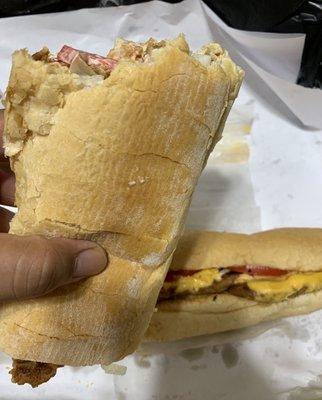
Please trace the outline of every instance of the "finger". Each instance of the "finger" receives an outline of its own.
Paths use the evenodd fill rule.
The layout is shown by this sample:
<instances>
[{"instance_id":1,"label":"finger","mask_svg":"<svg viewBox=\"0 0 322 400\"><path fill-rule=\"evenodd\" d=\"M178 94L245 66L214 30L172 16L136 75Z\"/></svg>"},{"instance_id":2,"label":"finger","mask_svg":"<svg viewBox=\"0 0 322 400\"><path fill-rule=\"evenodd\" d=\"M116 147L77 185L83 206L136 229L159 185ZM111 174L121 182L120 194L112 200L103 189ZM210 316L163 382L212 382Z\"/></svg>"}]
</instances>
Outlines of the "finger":
<instances>
[{"instance_id":1,"label":"finger","mask_svg":"<svg viewBox=\"0 0 322 400\"><path fill-rule=\"evenodd\" d=\"M12 173L12 171L10 167L9 159L6 159L6 161L0 161L0 170L2 170L8 173Z\"/></svg>"},{"instance_id":2,"label":"finger","mask_svg":"<svg viewBox=\"0 0 322 400\"><path fill-rule=\"evenodd\" d=\"M0 110L0 161L6 161L6 158L4 157L3 140L4 121L4 110Z\"/></svg>"},{"instance_id":3,"label":"finger","mask_svg":"<svg viewBox=\"0 0 322 400\"><path fill-rule=\"evenodd\" d=\"M0 170L0 204L5 205L13 206L14 205L15 193L15 178L13 174Z\"/></svg>"},{"instance_id":4,"label":"finger","mask_svg":"<svg viewBox=\"0 0 322 400\"><path fill-rule=\"evenodd\" d=\"M63 285L74 282L86 277L102 272L105 268L107 264L107 257L105 251L93 242L59 238L49 239L39 236L18 236L7 234L0 234L0 301L14 299L21 299L39 296L47 293Z\"/></svg>"},{"instance_id":5,"label":"finger","mask_svg":"<svg viewBox=\"0 0 322 400\"><path fill-rule=\"evenodd\" d=\"M0 207L0 232L7 233L9 230L10 226L10 222L14 215L15 214L6 209L2 207Z\"/></svg>"}]
</instances>

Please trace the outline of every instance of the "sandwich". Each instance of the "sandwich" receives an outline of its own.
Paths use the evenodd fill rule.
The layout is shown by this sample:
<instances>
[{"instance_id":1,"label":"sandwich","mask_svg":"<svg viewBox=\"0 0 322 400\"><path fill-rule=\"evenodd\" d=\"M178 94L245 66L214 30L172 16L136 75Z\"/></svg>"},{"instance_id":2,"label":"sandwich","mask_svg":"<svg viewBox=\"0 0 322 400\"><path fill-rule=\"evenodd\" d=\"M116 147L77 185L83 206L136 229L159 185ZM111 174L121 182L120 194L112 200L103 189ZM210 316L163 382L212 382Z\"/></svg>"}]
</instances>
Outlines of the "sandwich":
<instances>
[{"instance_id":1,"label":"sandwich","mask_svg":"<svg viewBox=\"0 0 322 400\"><path fill-rule=\"evenodd\" d=\"M10 234L57 236L95 241L105 249L109 256L109 265L101 275L59 289L41 298L0 304L0 350L16 359L16 365L26 370L25 361L32 361L37 372L40 364L46 366L46 378L54 375L49 366L67 365L78 366L112 363L133 352L140 342L146 330L183 227L195 185L211 151L221 136L225 121L241 84L244 72L233 63L226 51L214 42L191 54L184 36L175 39L158 41L151 39L144 43L136 43L119 39L106 57L65 46L54 56L46 47L31 56L26 50L15 51L6 96L4 147L16 177L16 203L18 211L11 224Z\"/></svg>"},{"instance_id":2,"label":"sandwich","mask_svg":"<svg viewBox=\"0 0 322 400\"><path fill-rule=\"evenodd\" d=\"M243 234L200 231L187 231L180 240L159 296L155 310L144 338L144 342L167 342L197 336L218 333L250 326L265 321L312 312L322 307L322 229L296 228L284 228L248 235ZM11 372L14 382L28 383L35 387L54 376L59 365L29 361L15 360Z\"/></svg>"},{"instance_id":3,"label":"sandwich","mask_svg":"<svg viewBox=\"0 0 322 400\"><path fill-rule=\"evenodd\" d=\"M298 228L283 228L247 235L243 234L194 231L187 232L180 240L170 268L160 293L157 305L145 337L145 341L173 341L189 337L217 333L247 327L265 321L312 312L322 307L322 229Z\"/></svg>"}]
</instances>

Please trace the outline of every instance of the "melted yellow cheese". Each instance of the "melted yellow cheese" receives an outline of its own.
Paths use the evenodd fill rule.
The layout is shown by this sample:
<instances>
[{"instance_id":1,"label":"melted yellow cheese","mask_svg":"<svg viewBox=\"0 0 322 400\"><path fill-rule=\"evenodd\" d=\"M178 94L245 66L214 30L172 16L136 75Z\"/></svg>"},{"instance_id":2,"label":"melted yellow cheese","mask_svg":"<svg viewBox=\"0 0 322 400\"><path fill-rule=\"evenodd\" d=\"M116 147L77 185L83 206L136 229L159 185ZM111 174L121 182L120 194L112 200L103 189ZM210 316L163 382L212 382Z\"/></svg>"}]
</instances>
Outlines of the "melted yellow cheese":
<instances>
[{"instance_id":1,"label":"melted yellow cheese","mask_svg":"<svg viewBox=\"0 0 322 400\"><path fill-rule=\"evenodd\" d=\"M243 273L241 274L236 278L235 283L236 284L242 284L254 279L254 277L248 274Z\"/></svg>"},{"instance_id":2,"label":"melted yellow cheese","mask_svg":"<svg viewBox=\"0 0 322 400\"><path fill-rule=\"evenodd\" d=\"M262 302L280 302L304 289L306 294L307 293L322 289L322 272L317 272L313 273L305 273L290 275L282 278L268 279L253 280L246 282L249 289L255 292L255 300Z\"/></svg>"},{"instance_id":3,"label":"melted yellow cheese","mask_svg":"<svg viewBox=\"0 0 322 400\"><path fill-rule=\"evenodd\" d=\"M182 276L172 282L164 282L163 289L166 290L171 289L175 289L176 294L185 293L183 292L188 292L192 294L197 293L199 289L210 286L214 281L221 281L221 276L219 270L216 268L207 269L201 270L192 275L188 276Z\"/></svg>"},{"instance_id":4,"label":"melted yellow cheese","mask_svg":"<svg viewBox=\"0 0 322 400\"><path fill-rule=\"evenodd\" d=\"M235 284L246 284L249 289L254 292L254 299L259 302L271 303L272 302L279 302L285 300L291 296L303 291L307 293L313 292L322 289L322 272L311 272L309 273L292 273L283 277L264 278L259 276L253 277L247 274L240 274L236 279ZM173 282L164 282L163 290L173 289L177 295L184 293L195 294L201 289L211 286L213 282L219 282L222 278L220 271L216 268L211 268L198 271L194 274L189 276L181 276Z\"/></svg>"}]
</instances>

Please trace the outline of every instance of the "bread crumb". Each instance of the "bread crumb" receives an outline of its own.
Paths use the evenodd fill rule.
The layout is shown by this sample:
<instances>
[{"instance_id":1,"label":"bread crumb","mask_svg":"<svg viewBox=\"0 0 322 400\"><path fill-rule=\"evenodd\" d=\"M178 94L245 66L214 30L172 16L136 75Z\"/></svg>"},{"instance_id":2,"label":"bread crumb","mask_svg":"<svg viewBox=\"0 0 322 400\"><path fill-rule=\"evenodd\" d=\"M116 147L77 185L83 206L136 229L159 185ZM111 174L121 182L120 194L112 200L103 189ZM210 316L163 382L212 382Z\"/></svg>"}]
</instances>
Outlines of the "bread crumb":
<instances>
[{"instance_id":1,"label":"bread crumb","mask_svg":"<svg viewBox=\"0 0 322 400\"><path fill-rule=\"evenodd\" d=\"M105 365L101 365L101 367L107 374L118 375L124 376L126 374L127 368L128 367L118 364L111 364L107 366Z\"/></svg>"},{"instance_id":2,"label":"bread crumb","mask_svg":"<svg viewBox=\"0 0 322 400\"><path fill-rule=\"evenodd\" d=\"M144 264L148 266L155 266L159 265L162 261L159 253L152 253L144 257L141 261Z\"/></svg>"}]
</instances>

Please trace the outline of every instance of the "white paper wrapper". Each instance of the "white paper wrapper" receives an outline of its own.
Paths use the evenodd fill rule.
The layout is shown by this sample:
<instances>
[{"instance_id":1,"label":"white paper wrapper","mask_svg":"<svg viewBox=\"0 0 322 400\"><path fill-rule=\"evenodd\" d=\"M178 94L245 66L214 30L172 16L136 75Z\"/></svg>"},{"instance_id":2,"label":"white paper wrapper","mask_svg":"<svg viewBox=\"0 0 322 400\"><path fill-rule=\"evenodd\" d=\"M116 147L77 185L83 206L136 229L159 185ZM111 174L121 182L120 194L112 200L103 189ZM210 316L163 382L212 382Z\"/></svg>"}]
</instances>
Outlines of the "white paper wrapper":
<instances>
[{"instance_id":1,"label":"white paper wrapper","mask_svg":"<svg viewBox=\"0 0 322 400\"><path fill-rule=\"evenodd\" d=\"M272 90L264 75L258 84L258 70L252 70L251 64L291 86L292 90L306 90L293 84L297 73L304 39L301 35L286 36L240 32L228 28L214 16L209 17L199 0L188 0L174 5L157 1L126 7L82 10L67 13L0 19L0 88L4 91L9 74L11 53L18 48L28 47L33 52L45 45L55 52L63 43L104 55L117 35L143 41L149 36L160 38L175 36L180 32L185 32L193 50L211 40L224 41L232 55L243 61L247 68L246 79L228 122L225 134L228 139L211 158L197 188L187 225L197 228L250 232L279 226L322 226L322 186L321 182L322 160L322 132L308 132L301 128L276 95L283 99L302 122L311 126L318 125L322 114L314 110L309 96L303 97L299 108L291 106L294 99L284 98L282 84ZM8 374L10 360L4 356L0 357L0 398L26 400L32 399L61 400L115 399L164 400L168 399L201 400L241 400L258 399L265 400L319 399L319 377L322 373L322 312L317 312L309 316L293 318L230 333L190 339L174 344L143 347L138 354L127 358L120 363L128 368L125 376L108 376L99 366L83 368L59 368L56 378L36 389L11 385ZM243 160L236 158L236 144L242 146ZM322 91L313 94L319 96Z\"/></svg>"},{"instance_id":2,"label":"white paper wrapper","mask_svg":"<svg viewBox=\"0 0 322 400\"><path fill-rule=\"evenodd\" d=\"M216 166L208 165L200 179L192 202L187 221L187 227L194 229L216 230L220 231L229 230L229 231L251 233L260 230L260 214L259 209L256 205L250 175L248 164L238 164L224 163Z\"/></svg>"},{"instance_id":3,"label":"white paper wrapper","mask_svg":"<svg viewBox=\"0 0 322 400\"><path fill-rule=\"evenodd\" d=\"M209 19L209 24L210 28L215 35L221 38L221 42L225 43L226 47L233 50L238 56L240 62L247 72L254 72L271 91L275 94L303 125L317 129L322 129L322 114L319 112L322 101L322 91L318 89L312 89L303 87L295 84L300 67L302 53L305 40L305 34L285 34L250 32L242 31L235 29L229 27L205 5L202 6Z\"/></svg>"}]
</instances>

